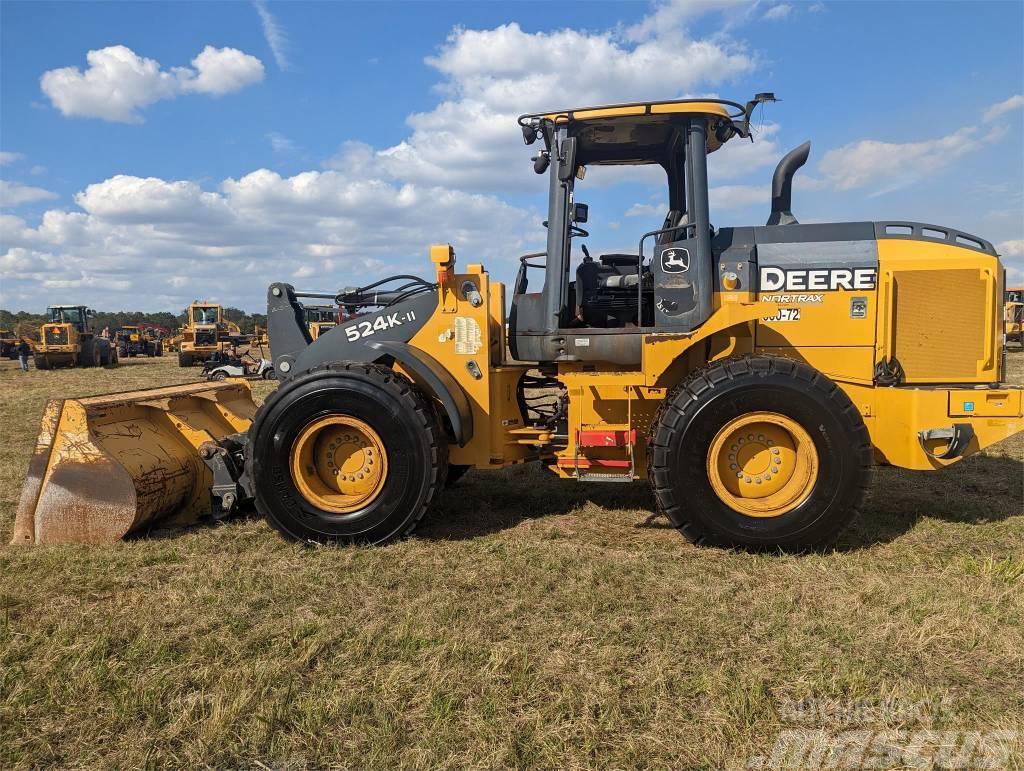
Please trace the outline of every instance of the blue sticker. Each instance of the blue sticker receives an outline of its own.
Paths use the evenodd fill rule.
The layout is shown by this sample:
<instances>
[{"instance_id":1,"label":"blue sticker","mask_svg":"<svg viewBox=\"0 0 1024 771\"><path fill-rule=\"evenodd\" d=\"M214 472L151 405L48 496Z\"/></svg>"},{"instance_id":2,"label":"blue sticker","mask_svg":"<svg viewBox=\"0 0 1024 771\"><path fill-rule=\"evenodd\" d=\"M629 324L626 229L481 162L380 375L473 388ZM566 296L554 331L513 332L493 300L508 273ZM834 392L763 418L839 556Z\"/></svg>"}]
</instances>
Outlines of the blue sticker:
<instances>
[{"instance_id":1,"label":"blue sticker","mask_svg":"<svg viewBox=\"0 0 1024 771\"><path fill-rule=\"evenodd\" d=\"M964 411L970 412L974 411L974 403L972 402L964 402L963 407Z\"/></svg>"}]
</instances>

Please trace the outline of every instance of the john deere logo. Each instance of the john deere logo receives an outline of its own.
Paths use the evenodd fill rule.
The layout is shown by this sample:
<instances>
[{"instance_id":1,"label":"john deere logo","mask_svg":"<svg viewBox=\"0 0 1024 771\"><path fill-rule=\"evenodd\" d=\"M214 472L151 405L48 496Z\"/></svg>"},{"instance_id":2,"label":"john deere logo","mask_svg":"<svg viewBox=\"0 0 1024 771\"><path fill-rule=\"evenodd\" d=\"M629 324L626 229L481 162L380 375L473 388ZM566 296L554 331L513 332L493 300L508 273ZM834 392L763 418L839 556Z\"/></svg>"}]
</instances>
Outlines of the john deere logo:
<instances>
[{"instance_id":1,"label":"john deere logo","mask_svg":"<svg viewBox=\"0 0 1024 771\"><path fill-rule=\"evenodd\" d=\"M687 249L683 248L674 248L663 251L661 255L661 265L663 273L679 273L688 271L689 265L689 254Z\"/></svg>"}]
</instances>

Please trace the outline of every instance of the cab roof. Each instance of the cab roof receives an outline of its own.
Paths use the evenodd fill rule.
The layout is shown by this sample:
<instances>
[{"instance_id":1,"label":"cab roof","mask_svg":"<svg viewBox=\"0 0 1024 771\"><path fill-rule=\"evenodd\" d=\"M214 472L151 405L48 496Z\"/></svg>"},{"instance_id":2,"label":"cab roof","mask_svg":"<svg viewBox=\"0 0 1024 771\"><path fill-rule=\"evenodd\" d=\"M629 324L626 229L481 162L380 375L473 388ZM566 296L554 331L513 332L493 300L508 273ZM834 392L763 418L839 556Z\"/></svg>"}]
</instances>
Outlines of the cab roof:
<instances>
[{"instance_id":1,"label":"cab roof","mask_svg":"<svg viewBox=\"0 0 1024 771\"><path fill-rule=\"evenodd\" d=\"M550 145L550 135L555 129L563 128L577 140L577 159L579 164L645 164L662 162L683 118L697 116L707 120L707 152L713 152L735 135L749 137L749 116L756 104L775 100L774 94L759 94L745 105L736 102L711 98L637 102L551 111L521 115L518 120L528 145L539 135Z\"/></svg>"}]
</instances>

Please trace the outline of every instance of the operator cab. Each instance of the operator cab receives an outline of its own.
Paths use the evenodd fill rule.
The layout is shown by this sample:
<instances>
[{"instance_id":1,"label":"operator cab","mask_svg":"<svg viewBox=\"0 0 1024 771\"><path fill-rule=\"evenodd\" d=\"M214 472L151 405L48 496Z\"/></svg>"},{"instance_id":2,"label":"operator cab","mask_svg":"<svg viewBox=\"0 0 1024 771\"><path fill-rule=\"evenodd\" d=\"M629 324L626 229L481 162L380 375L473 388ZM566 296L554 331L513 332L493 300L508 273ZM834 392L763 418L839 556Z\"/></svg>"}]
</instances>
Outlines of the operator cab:
<instances>
[{"instance_id":1,"label":"operator cab","mask_svg":"<svg viewBox=\"0 0 1024 771\"><path fill-rule=\"evenodd\" d=\"M68 324L74 327L80 334L86 331L87 318L90 314L84 306L52 306L47 309L48 321L52 324Z\"/></svg>"},{"instance_id":2,"label":"operator cab","mask_svg":"<svg viewBox=\"0 0 1024 771\"><path fill-rule=\"evenodd\" d=\"M549 192L546 251L523 256L514 288L509 324L511 354L517 359L531 361L603 361L620 364L639 364L642 334L658 331L690 332L711 316L714 281L708 201L707 156L735 136L749 137L749 117L755 105L775 98L763 93L745 105L715 99L641 103L520 116L519 121L526 144L544 142L533 163L535 172L549 174ZM583 260L573 273L571 269L572 242L590 235L582 226L589 218L588 206L575 200L575 187L591 166L661 166L666 176L668 205L660 229L638 235L637 252L593 255L582 245ZM544 272L541 291L528 292L532 282L539 283L541 267Z\"/></svg>"},{"instance_id":3,"label":"operator cab","mask_svg":"<svg viewBox=\"0 0 1024 771\"><path fill-rule=\"evenodd\" d=\"M221 310L219 305L192 305L192 321L194 325L215 325L220 323Z\"/></svg>"}]
</instances>

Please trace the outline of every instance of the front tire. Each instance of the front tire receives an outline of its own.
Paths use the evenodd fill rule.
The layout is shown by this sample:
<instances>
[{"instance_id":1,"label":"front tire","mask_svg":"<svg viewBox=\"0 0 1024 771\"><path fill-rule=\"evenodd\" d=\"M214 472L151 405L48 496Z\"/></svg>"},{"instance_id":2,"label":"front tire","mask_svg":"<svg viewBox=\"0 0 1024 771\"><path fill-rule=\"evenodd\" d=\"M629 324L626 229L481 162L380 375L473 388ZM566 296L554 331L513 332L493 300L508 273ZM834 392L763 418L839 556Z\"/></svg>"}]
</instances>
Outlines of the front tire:
<instances>
[{"instance_id":1,"label":"front tire","mask_svg":"<svg viewBox=\"0 0 1024 771\"><path fill-rule=\"evenodd\" d=\"M357 363L334 363L301 375L272 393L256 415L250 434L247 459L257 510L286 537L304 542L381 544L410 535L444 485L447 468L447 442L431 403L408 379L382 366Z\"/></svg>"},{"instance_id":2,"label":"front tire","mask_svg":"<svg viewBox=\"0 0 1024 771\"><path fill-rule=\"evenodd\" d=\"M716 361L692 374L667 396L652 424L648 448L648 474L659 508L688 539L696 543L730 547L800 549L821 547L833 542L854 517L863 497L872 456L869 435L854 404L834 382L810 367L785 358L770 356L751 356Z\"/></svg>"},{"instance_id":3,"label":"front tire","mask_svg":"<svg viewBox=\"0 0 1024 771\"><path fill-rule=\"evenodd\" d=\"M178 367L191 367L193 362L191 356L183 352L179 352L178 357Z\"/></svg>"}]
</instances>

